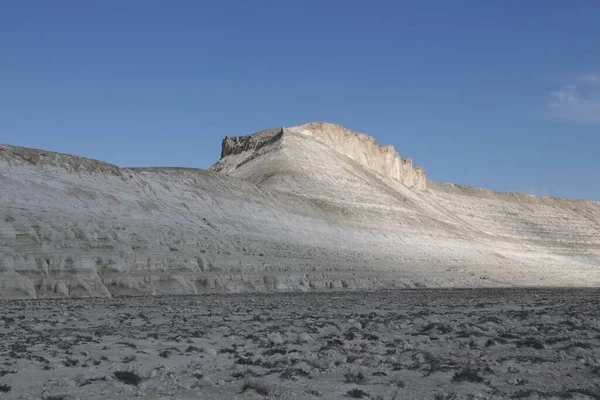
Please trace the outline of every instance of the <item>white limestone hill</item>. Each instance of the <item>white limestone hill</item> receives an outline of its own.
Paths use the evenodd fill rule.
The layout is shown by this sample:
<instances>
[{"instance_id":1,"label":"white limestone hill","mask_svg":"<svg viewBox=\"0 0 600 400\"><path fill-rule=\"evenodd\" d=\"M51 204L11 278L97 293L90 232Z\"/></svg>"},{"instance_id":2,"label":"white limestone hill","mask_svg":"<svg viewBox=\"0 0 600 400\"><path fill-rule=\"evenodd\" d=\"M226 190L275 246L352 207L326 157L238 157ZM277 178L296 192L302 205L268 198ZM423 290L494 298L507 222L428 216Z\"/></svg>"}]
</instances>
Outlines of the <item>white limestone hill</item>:
<instances>
[{"instance_id":1,"label":"white limestone hill","mask_svg":"<svg viewBox=\"0 0 600 400\"><path fill-rule=\"evenodd\" d=\"M378 146L374 139L333 124L311 123L297 127L272 129L243 137L226 137L221 158L209 171L179 168L121 168L98 161L39 150L0 145L0 298L177 294L225 292L425 287L530 285L535 286L598 286L600 282L600 203L493 191L426 181L425 171L403 158L390 146Z\"/></svg>"}]
</instances>

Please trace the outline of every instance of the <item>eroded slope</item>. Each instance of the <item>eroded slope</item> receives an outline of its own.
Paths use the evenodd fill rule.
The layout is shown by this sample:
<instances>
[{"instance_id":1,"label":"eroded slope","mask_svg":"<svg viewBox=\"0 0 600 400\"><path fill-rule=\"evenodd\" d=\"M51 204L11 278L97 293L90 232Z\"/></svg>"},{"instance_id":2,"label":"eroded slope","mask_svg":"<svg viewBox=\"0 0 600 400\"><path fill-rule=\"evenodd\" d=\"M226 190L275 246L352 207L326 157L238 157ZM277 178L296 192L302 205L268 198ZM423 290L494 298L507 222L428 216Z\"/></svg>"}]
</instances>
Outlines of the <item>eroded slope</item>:
<instances>
[{"instance_id":1,"label":"eroded slope","mask_svg":"<svg viewBox=\"0 0 600 400\"><path fill-rule=\"evenodd\" d=\"M600 281L600 203L499 193L447 184L407 185L403 178L377 166L381 163L353 158L342 149L306 133L306 126L264 131L250 138L229 138L224 142L223 158L211 171L171 168L127 169L80 157L0 145L0 297L73 296L130 294L191 293L219 291L296 290L422 286L543 285L598 285ZM315 133L323 125L308 124Z\"/></svg>"}]
</instances>

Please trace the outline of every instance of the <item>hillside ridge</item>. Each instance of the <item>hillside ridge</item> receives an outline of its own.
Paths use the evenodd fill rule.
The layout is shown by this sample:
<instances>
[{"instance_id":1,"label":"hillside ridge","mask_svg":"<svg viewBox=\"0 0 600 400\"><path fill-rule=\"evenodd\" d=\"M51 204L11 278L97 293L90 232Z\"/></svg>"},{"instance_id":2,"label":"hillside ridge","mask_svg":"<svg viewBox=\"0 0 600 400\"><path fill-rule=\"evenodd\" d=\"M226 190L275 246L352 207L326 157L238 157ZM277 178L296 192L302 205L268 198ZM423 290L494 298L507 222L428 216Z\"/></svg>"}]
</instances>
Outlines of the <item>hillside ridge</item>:
<instances>
[{"instance_id":1,"label":"hillside ridge","mask_svg":"<svg viewBox=\"0 0 600 400\"><path fill-rule=\"evenodd\" d=\"M269 129L250 137L227 140L222 159L209 170L173 167L125 168L81 157L0 144L0 298L23 298L213 293L218 292L343 290L418 287L547 286L600 286L600 202L497 192L460 185L429 182L421 188L416 180L389 168L403 161L391 147L379 146L375 140L333 124L311 123L294 127Z\"/></svg>"},{"instance_id":2,"label":"hillside ridge","mask_svg":"<svg viewBox=\"0 0 600 400\"><path fill-rule=\"evenodd\" d=\"M41 167L48 166L60 167L73 171L81 171L102 173L107 172L116 175L121 175L123 171L145 171L178 170L197 171L202 172L219 171L219 161L208 169L189 167L167 166L148 166L144 167L120 166L97 159L48 150L13 145L5 143L0 143L0 160L10 164L23 163ZM221 159L248 150L256 150L274 143L281 138L278 136L285 132L285 128L271 128L250 135L236 136L226 136L223 140L222 147L227 140L227 149L237 147L241 149L238 153L234 150L226 151L222 150ZM544 199L595 204L600 205L600 201L596 200L534 194L515 191L503 191L449 182L437 182L426 179L426 186L432 185L439 190L454 189L469 192L469 194L480 193L488 195L517 196L534 199ZM268 133L277 132L268 140L256 142L256 146L235 144L244 141L259 133ZM373 140L376 145L377 140L365 134L357 133ZM313 122L308 124L317 124Z\"/></svg>"}]
</instances>

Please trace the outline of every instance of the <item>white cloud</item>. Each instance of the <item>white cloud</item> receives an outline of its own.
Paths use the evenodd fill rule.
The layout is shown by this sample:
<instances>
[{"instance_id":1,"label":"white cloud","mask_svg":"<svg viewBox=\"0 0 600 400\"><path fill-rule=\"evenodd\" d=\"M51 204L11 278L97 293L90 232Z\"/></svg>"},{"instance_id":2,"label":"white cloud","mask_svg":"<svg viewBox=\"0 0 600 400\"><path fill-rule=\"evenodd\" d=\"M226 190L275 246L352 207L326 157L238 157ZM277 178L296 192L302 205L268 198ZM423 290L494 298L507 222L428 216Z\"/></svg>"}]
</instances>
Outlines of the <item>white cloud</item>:
<instances>
[{"instance_id":1,"label":"white cloud","mask_svg":"<svg viewBox=\"0 0 600 400\"><path fill-rule=\"evenodd\" d=\"M551 94L556 100L548 105L551 107L557 107L561 105L566 103L568 104L572 104L577 102L576 95L576 85L565 85L562 89L552 92Z\"/></svg>"},{"instance_id":2,"label":"white cloud","mask_svg":"<svg viewBox=\"0 0 600 400\"><path fill-rule=\"evenodd\" d=\"M586 87L588 90L580 91L576 85L565 85L562 88L551 93L552 100L547 104L546 113L549 119L568 122L583 123L600 123L600 91L589 90L589 87ZM586 81L591 82L587 85L592 85L593 80L599 77L600 84L600 76L589 75Z\"/></svg>"},{"instance_id":3,"label":"white cloud","mask_svg":"<svg viewBox=\"0 0 600 400\"><path fill-rule=\"evenodd\" d=\"M581 81L583 84L592 85L600 85L600 74L589 74L591 75L586 75L582 77Z\"/></svg>"}]
</instances>

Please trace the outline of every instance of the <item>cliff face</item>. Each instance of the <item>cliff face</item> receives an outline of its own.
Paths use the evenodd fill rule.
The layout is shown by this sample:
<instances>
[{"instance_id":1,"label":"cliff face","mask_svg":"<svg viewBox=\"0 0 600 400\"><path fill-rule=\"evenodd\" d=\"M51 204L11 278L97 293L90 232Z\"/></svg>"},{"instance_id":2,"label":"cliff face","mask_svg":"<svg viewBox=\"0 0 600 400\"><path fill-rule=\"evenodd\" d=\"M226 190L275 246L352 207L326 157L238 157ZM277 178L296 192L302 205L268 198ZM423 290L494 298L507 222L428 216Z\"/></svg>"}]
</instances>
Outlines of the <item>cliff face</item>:
<instances>
[{"instance_id":1,"label":"cliff face","mask_svg":"<svg viewBox=\"0 0 600 400\"><path fill-rule=\"evenodd\" d=\"M252 135L242 136L236 137L232 136L228 136L223 140L221 158L225 158L225 157L239 154L246 151L257 151L266 146L274 143L282 137L284 131L280 128L273 128L258 132Z\"/></svg>"},{"instance_id":2,"label":"cliff face","mask_svg":"<svg viewBox=\"0 0 600 400\"><path fill-rule=\"evenodd\" d=\"M394 179L409 187L415 187L422 190L426 189L426 177L425 170L420 167L413 167L411 158L402 159L393 146L385 145L380 146L375 139L367 135L355 132L340 125L321 122L313 122L287 129L286 131L307 135L337 151L373 171L386 177Z\"/></svg>"},{"instance_id":3,"label":"cliff face","mask_svg":"<svg viewBox=\"0 0 600 400\"><path fill-rule=\"evenodd\" d=\"M501 193L449 184L419 183L425 174L390 148L378 146L373 139L332 124L309 124L299 127L268 130L247 137L227 138L223 144L223 158L209 171L178 168L124 168L84 158L38 150L0 145L0 298L176 294L286 290L320 290L427 286L586 285L600 286L600 203Z\"/></svg>"},{"instance_id":4,"label":"cliff face","mask_svg":"<svg viewBox=\"0 0 600 400\"><path fill-rule=\"evenodd\" d=\"M410 158L402 159L393 146L380 146L375 139L367 135L355 132L336 124L320 122L313 122L294 127L270 129L251 135L239 137L226 137L223 142L221 161L212 168L219 171L226 170L230 172L237 167L240 159L228 160L231 156L236 156L243 152L252 151L257 152L265 146L272 145L287 135L302 135L324 144L372 171L385 177L394 179L409 187L414 187L421 190L426 190L426 177L425 170L420 167L413 166Z\"/></svg>"}]
</instances>

